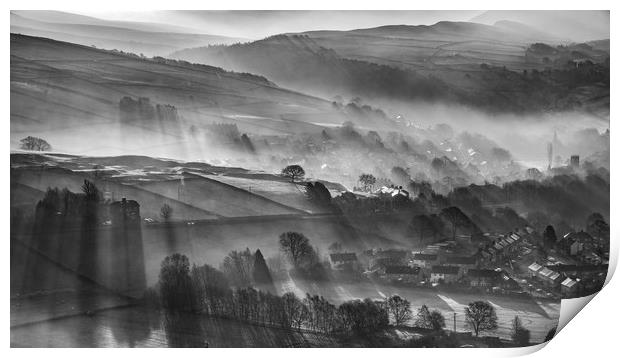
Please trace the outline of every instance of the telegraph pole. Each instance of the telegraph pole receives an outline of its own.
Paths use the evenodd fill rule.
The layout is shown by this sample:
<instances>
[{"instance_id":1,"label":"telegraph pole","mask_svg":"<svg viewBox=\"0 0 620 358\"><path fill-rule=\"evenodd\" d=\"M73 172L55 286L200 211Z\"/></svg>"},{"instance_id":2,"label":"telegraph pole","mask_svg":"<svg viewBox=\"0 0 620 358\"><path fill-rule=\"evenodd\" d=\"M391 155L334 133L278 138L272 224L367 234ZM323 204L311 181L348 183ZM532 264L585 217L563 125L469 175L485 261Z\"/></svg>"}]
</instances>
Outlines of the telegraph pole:
<instances>
[{"instance_id":1,"label":"telegraph pole","mask_svg":"<svg viewBox=\"0 0 620 358\"><path fill-rule=\"evenodd\" d=\"M453 319L454 331L456 334L456 312L453 313Z\"/></svg>"}]
</instances>

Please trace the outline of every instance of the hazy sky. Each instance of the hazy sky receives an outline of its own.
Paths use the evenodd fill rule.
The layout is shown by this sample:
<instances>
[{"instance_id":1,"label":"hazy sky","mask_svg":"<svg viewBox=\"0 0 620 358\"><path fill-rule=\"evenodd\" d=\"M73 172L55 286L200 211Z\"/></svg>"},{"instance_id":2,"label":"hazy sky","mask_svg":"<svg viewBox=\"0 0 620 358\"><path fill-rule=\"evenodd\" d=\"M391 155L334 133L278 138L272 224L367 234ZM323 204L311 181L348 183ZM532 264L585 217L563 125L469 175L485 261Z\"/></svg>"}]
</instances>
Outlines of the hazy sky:
<instances>
[{"instance_id":1,"label":"hazy sky","mask_svg":"<svg viewBox=\"0 0 620 358\"><path fill-rule=\"evenodd\" d=\"M430 25L442 20L455 21L467 21L472 18L483 13L482 11L352 11L266 11L157 11L135 12L79 12L82 14L110 20L140 21L164 23L172 23L192 28L200 32L235 37L240 37L256 39L276 34L290 32L299 32L315 30L346 30L396 24L423 25Z\"/></svg>"},{"instance_id":2,"label":"hazy sky","mask_svg":"<svg viewBox=\"0 0 620 358\"><path fill-rule=\"evenodd\" d=\"M152 22L170 24L187 27L196 32L251 39L257 39L276 34L290 32L299 32L315 30L346 30L387 25L430 25L442 20L451 21L472 21L490 25L501 20L516 21L546 32L557 37L580 41L609 38L609 11L494 11L472 10L459 11L455 10L387 11L294 11L264 10L262 11L149 11L133 12L125 11L79 12L82 14L110 20Z\"/></svg>"}]
</instances>

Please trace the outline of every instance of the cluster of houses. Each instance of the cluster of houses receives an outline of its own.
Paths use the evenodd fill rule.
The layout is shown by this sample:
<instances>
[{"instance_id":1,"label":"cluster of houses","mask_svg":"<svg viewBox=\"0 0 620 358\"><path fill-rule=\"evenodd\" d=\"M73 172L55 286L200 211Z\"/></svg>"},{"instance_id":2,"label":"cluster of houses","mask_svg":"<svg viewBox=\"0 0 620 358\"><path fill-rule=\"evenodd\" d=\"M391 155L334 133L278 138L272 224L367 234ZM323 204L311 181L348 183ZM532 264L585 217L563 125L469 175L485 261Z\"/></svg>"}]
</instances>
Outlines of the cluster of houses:
<instances>
[{"instance_id":1,"label":"cluster of houses","mask_svg":"<svg viewBox=\"0 0 620 358\"><path fill-rule=\"evenodd\" d=\"M410 193L401 186L390 185L388 186L383 186L374 193L376 194L383 195L387 195L393 197L402 196L400 197L408 198L410 197Z\"/></svg>"},{"instance_id":2,"label":"cluster of houses","mask_svg":"<svg viewBox=\"0 0 620 358\"><path fill-rule=\"evenodd\" d=\"M505 259L511 257L521 249L522 245L525 241L524 236L528 234L530 229L526 227L526 231L523 233L512 232L505 235L500 235L480 250L478 254L482 263L484 264L488 264L504 260Z\"/></svg>"},{"instance_id":3,"label":"cluster of houses","mask_svg":"<svg viewBox=\"0 0 620 358\"><path fill-rule=\"evenodd\" d=\"M333 253L329 255L330 266L334 270L364 270L364 275L372 275L386 281L394 283L420 285L455 284L477 288L489 289L498 287L507 290L519 290L519 285L502 270L485 269L481 265L482 256L478 253L466 254L457 252L454 240L427 246L423 252L412 252L407 250L391 249L373 249L364 251L359 257L354 253Z\"/></svg>"},{"instance_id":4,"label":"cluster of houses","mask_svg":"<svg viewBox=\"0 0 620 358\"><path fill-rule=\"evenodd\" d=\"M577 232L571 232L559 238L556 243L556 247L565 254L585 263L585 264L598 265L603 263L604 259L597 254L594 250L605 244L594 238L589 233L582 231ZM608 252L608 250L604 250L603 251Z\"/></svg>"},{"instance_id":5,"label":"cluster of houses","mask_svg":"<svg viewBox=\"0 0 620 358\"><path fill-rule=\"evenodd\" d=\"M526 227L506 234L484 234L484 240L476 252L463 248L468 246L472 249L472 237L464 239L457 237L453 240L430 244L419 252L396 249L373 249L364 251L359 257L354 253L336 253L330 255L330 263L333 270L351 269L389 282L416 285L454 284L488 290L495 290L499 289L510 292L521 292L522 288L498 263L510 264L515 259L532 252L531 239L533 229ZM567 265L558 261L532 262L528 268L528 278L541 284L551 292L561 293L563 297L572 297L598 291L604 282L607 272L607 261L596 254L603 243L583 231L569 233L558 240L555 246L558 251L580 262L578 265Z\"/></svg>"},{"instance_id":6,"label":"cluster of houses","mask_svg":"<svg viewBox=\"0 0 620 358\"><path fill-rule=\"evenodd\" d=\"M608 265L573 265L559 264L544 266L534 261L528 268L531 277L537 280L550 289L559 290L564 298L573 297L591 291L596 291L598 287L604 283L607 273Z\"/></svg>"}]
</instances>

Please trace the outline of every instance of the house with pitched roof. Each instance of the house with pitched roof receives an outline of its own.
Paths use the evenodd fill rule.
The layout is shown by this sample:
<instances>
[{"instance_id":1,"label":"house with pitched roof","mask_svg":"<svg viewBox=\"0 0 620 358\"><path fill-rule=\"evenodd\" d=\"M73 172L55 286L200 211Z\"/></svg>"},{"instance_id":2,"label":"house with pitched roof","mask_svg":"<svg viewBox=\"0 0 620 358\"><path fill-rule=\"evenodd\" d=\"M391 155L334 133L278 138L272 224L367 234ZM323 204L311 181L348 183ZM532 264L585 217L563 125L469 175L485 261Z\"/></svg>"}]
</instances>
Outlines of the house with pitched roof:
<instances>
[{"instance_id":1,"label":"house with pitched roof","mask_svg":"<svg viewBox=\"0 0 620 358\"><path fill-rule=\"evenodd\" d=\"M355 253L333 253L329 255L329 259L330 265L333 270L337 270L350 269L357 270L359 267L357 256Z\"/></svg>"},{"instance_id":2,"label":"house with pitched roof","mask_svg":"<svg viewBox=\"0 0 620 358\"><path fill-rule=\"evenodd\" d=\"M431 268L430 275L430 281L433 283L453 283L459 280L461 276L462 272L460 268L456 266L436 265Z\"/></svg>"}]
</instances>

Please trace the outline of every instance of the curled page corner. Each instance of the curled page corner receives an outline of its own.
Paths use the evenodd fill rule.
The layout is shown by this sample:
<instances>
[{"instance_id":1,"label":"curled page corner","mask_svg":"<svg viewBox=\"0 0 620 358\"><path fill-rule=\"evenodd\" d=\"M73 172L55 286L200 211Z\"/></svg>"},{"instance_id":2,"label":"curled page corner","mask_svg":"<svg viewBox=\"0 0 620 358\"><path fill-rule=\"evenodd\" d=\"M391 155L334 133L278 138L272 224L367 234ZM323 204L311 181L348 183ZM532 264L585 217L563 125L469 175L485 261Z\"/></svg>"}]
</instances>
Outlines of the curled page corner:
<instances>
[{"instance_id":1,"label":"curled page corner","mask_svg":"<svg viewBox=\"0 0 620 358\"><path fill-rule=\"evenodd\" d=\"M599 294L606 294L603 292L614 275L617 266L618 254L618 243L614 240L610 240L610 256L608 269L604 285L599 291L587 296L572 298L562 299L561 302L560 315L556 335L559 334L564 327L591 302L594 297Z\"/></svg>"},{"instance_id":2,"label":"curled page corner","mask_svg":"<svg viewBox=\"0 0 620 358\"><path fill-rule=\"evenodd\" d=\"M589 296L567 299L562 299L561 306L560 315L558 325L556 332L557 335L579 312L584 309L589 302L599 293L595 293Z\"/></svg>"}]
</instances>

